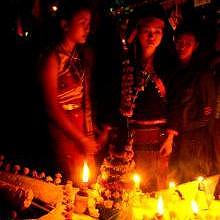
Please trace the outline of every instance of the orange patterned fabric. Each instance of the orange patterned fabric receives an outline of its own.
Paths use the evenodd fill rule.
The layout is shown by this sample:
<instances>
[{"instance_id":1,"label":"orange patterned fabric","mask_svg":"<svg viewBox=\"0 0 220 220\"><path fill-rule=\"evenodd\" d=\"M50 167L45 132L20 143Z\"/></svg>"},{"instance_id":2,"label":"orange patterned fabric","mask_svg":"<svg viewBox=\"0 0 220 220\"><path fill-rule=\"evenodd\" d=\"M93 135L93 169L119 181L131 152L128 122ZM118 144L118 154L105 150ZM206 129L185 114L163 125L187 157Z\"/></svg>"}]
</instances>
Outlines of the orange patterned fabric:
<instances>
[{"instance_id":1,"label":"orange patterned fabric","mask_svg":"<svg viewBox=\"0 0 220 220\"><path fill-rule=\"evenodd\" d=\"M93 127L91 113L91 106L89 94L89 89L90 73L86 66L81 61L77 53L68 54L60 48L58 46L57 51L57 57L59 64L58 79L58 88L57 100L66 115L71 123L87 136L93 135ZM82 166L82 164L85 159L85 153L83 149L81 149L77 143L66 135L63 130L51 124L50 130L54 140L53 145L56 149L55 154L57 165L65 172L64 176L71 179L74 184L79 183L81 177L75 174L80 174ZM93 158L86 158L92 167L94 163Z\"/></svg>"},{"instance_id":2,"label":"orange patterned fabric","mask_svg":"<svg viewBox=\"0 0 220 220\"><path fill-rule=\"evenodd\" d=\"M71 110L73 109L82 107L83 99L83 86L84 74L85 70L82 68L80 60L77 54L67 54L61 49L58 48L57 54L59 59L59 63L58 84L58 101L62 106L65 110Z\"/></svg>"},{"instance_id":3,"label":"orange patterned fabric","mask_svg":"<svg viewBox=\"0 0 220 220\"><path fill-rule=\"evenodd\" d=\"M73 51L71 54L67 54L61 47L57 47L57 55L59 62L58 85L58 94L57 98L59 103L66 113L69 111L77 110L81 110L83 112L80 127L83 127L83 131L88 135L93 135L93 128L91 108L90 93L89 88L90 78L88 69L82 62L77 52Z\"/></svg>"}]
</instances>

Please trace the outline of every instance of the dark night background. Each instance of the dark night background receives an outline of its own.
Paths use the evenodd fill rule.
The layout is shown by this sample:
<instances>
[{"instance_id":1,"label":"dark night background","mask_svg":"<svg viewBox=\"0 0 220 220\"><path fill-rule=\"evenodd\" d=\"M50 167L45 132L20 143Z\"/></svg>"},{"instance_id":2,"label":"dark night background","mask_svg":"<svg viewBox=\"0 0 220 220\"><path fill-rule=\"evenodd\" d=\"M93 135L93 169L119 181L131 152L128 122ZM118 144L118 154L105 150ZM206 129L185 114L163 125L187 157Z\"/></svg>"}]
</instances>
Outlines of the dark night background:
<instances>
[{"instance_id":1,"label":"dark night background","mask_svg":"<svg viewBox=\"0 0 220 220\"><path fill-rule=\"evenodd\" d=\"M41 16L33 17L33 6L36 1L26 0L9 0L7 16L4 20L5 28L1 33L3 37L1 48L6 47L2 49L1 87L1 114L0 122L1 128L0 153L3 153L8 161L12 163L19 163L23 166L27 166L38 169L48 169L46 164L51 160L50 153L48 146L48 136L45 117L37 77L37 64L41 54L50 42L50 40L56 33L52 31L56 18L50 10L51 4L57 4L63 1L41 0ZM111 106L117 106L118 100L114 97L119 97L117 93L119 89L119 84L120 74L118 68L120 64L120 46L118 36L117 24L119 20L119 16L108 15L107 11L112 7L125 6L143 1L128 0L120 1L94 0L93 3L96 9L95 26L89 39L90 45L95 49L98 69L94 76L95 88L93 96L99 114L98 123L109 119L106 115L115 115L115 109ZM213 1L209 4L199 7L195 9L191 0L182 5L182 10L185 15L184 19L195 19L200 18L204 27L204 32L200 34L205 37L204 48L212 48L216 19L217 9L220 10L219 4L219 0ZM28 36L19 36L15 33L19 18L23 26L24 31L28 32ZM158 3L163 1L157 1Z\"/></svg>"}]
</instances>

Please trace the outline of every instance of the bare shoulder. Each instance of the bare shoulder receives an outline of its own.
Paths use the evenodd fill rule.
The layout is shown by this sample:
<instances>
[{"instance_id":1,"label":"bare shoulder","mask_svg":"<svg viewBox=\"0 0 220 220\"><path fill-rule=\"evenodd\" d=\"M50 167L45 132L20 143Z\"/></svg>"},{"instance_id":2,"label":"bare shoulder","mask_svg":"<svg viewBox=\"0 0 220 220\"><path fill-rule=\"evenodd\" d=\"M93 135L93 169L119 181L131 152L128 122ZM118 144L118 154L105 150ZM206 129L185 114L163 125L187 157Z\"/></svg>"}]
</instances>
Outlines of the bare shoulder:
<instances>
[{"instance_id":1,"label":"bare shoulder","mask_svg":"<svg viewBox=\"0 0 220 220\"><path fill-rule=\"evenodd\" d=\"M55 64L58 63L58 55L56 51L57 50L52 50L47 52L42 56L42 60L44 67L46 64L46 66L51 64Z\"/></svg>"}]
</instances>

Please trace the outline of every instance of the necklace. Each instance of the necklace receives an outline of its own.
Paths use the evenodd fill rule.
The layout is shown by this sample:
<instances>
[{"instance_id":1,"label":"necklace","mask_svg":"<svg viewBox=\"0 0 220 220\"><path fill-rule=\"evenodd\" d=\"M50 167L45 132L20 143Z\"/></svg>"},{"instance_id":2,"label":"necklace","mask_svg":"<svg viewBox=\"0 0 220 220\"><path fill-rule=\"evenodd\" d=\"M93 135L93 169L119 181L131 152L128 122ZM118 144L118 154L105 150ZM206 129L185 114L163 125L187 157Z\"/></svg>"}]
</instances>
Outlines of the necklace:
<instances>
[{"instance_id":1,"label":"necklace","mask_svg":"<svg viewBox=\"0 0 220 220\"><path fill-rule=\"evenodd\" d=\"M146 66L145 64L145 68L144 68L137 73L136 88L135 88L137 96L140 92L144 92L144 91L147 86L149 82L149 81L153 84L154 88L157 92L160 97L164 100L166 99L166 90L165 86L163 82L160 78L153 70L153 66L152 68L147 67L153 71L149 71L148 71Z\"/></svg>"},{"instance_id":2,"label":"necklace","mask_svg":"<svg viewBox=\"0 0 220 220\"><path fill-rule=\"evenodd\" d=\"M69 55L68 54L69 58L67 62L67 66L71 73L74 79L75 79L81 82L81 84L83 84L85 73L85 69L83 67L81 59L79 57L77 50L76 51L75 47Z\"/></svg>"}]
</instances>

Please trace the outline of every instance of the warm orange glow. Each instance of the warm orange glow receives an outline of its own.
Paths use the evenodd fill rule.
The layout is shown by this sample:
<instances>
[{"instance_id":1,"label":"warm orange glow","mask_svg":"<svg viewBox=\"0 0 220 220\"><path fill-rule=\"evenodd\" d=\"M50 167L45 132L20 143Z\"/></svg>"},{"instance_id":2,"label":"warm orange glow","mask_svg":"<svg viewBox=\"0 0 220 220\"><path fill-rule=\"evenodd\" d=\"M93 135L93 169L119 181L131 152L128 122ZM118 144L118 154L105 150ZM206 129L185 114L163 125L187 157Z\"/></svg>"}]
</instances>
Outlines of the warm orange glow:
<instances>
[{"instance_id":1,"label":"warm orange glow","mask_svg":"<svg viewBox=\"0 0 220 220\"><path fill-rule=\"evenodd\" d=\"M108 176L106 172L102 172L104 173L101 173L101 176L103 180L107 180Z\"/></svg>"},{"instance_id":2,"label":"warm orange glow","mask_svg":"<svg viewBox=\"0 0 220 220\"><path fill-rule=\"evenodd\" d=\"M172 189L176 187L176 185L174 181L170 181L169 184L169 188Z\"/></svg>"},{"instance_id":3,"label":"warm orange glow","mask_svg":"<svg viewBox=\"0 0 220 220\"><path fill-rule=\"evenodd\" d=\"M198 178L197 176L197 181L201 182L204 181L204 177L203 176L199 176Z\"/></svg>"},{"instance_id":4,"label":"warm orange glow","mask_svg":"<svg viewBox=\"0 0 220 220\"><path fill-rule=\"evenodd\" d=\"M59 8L55 5L54 5L51 7L52 11L56 12L58 9Z\"/></svg>"},{"instance_id":5,"label":"warm orange glow","mask_svg":"<svg viewBox=\"0 0 220 220\"><path fill-rule=\"evenodd\" d=\"M191 203L192 210L194 214L198 214L199 210L197 202L194 200L192 200Z\"/></svg>"},{"instance_id":6,"label":"warm orange glow","mask_svg":"<svg viewBox=\"0 0 220 220\"><path fill-rule=\"evenodd\" d=\"M139 188L140 186L140 176L139 175L135 173L133 177L134 185L135 183L135 188Z\"/></svg>"},{"instance_id":7,"label":"warm orange glow","mask_svg":"<svg viewBox=\"0 0 220 220\"><path fill-rule=\"evenodd\" d=\"M161 195L158 199L157 208L157 214L162 216L164 213L164 204L162 196Z\"/></svg>"},{"instance_id":8,"label":"warm orange glow","mask_svg":"<svg viewBox=\"0 0 220 220\"><path fill-rule=\"evenodd\" d=\"M83 167L83 174L82 181L83 183L87 183L89 180L89 168L86 161L85 160Z\"/></svg>"}]
</instances>

